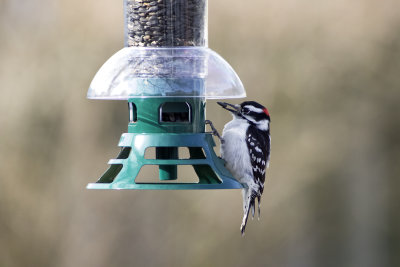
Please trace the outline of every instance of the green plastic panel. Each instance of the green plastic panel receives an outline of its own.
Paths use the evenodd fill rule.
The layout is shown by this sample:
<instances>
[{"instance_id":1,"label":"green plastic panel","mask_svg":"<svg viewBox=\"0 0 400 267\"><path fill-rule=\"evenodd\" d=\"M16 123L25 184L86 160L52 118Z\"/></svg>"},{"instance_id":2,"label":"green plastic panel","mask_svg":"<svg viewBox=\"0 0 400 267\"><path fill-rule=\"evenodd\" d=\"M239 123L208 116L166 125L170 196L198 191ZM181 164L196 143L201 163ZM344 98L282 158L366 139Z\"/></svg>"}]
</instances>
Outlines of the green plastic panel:
<instances>
[{"instance_id":1,"label":"green plastic panel","mask_svg":"<svg viewBox=\"0 0 400 267\"><path fill-rule=\"evenodd\" d=\"M224 161L216 155L213 149L215 145L212 135L205 132L205 100L201 98L182 98L139 98L129 99L130 115L130 120L127 133L122 134L119 144L121 151L117 157L107 162L111 165L96 183L91 183L86 187L90 189L223 189L239 189L244 187L236 181L224 166ZM157 165L159 172L159 183L140 183L135 181L141 169L144 165ZM195 172L198 177L198 183L179 183L177 170L178 165L192 165ZM179 159L178 147L187 147L191 156L187 159ZM154 159L145 159L146 148L155 147L156 155Z\"/></svg>"}]
</instances>

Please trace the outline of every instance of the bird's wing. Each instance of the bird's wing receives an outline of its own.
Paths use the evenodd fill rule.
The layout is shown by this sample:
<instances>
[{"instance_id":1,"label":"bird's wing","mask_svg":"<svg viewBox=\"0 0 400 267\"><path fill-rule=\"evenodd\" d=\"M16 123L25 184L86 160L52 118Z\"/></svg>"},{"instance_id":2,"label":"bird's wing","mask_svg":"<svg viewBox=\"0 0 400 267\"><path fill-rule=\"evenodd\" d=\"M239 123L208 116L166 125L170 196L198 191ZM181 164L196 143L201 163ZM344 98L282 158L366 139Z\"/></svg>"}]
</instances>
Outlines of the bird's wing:
<instances>
[{"instance_id":1,"label":"bird's wing","mask_svg":"<svg viewBox=\"0 0 400 267\"><path fill-rule=\"evenodd\" d=\"M261 193L263 188L265 180L265 173L268 162L269 146L269 141L257 130L252 130L250 129L247 135L246 141L250 154L250 158L253 170L253 174L254 180L261 188Z\"/></svg>"}]
</instances>

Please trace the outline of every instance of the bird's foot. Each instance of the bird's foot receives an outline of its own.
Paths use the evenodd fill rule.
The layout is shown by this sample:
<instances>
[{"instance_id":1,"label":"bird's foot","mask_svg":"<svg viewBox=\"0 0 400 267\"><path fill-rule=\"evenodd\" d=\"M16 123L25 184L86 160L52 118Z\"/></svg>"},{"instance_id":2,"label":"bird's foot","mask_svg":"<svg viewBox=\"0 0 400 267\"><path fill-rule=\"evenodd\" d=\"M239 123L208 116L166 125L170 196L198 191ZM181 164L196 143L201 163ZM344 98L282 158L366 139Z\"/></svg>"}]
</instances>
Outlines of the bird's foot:
<instances>
[{"instance_id":1,"label":"bird's foot","mask_svg":"<svg viewBox=\"0 0 400 267\"><path fill-rule=\"evenodd\" d=\"M221 141L222 143L223 141L221 137L216 129L213 124L212 121L208 120L206 120L205 123L209 125L210 125L210 127L212 131L212 133L211 131L212 135L217 136Z\"/></svg>"}]
</instances>

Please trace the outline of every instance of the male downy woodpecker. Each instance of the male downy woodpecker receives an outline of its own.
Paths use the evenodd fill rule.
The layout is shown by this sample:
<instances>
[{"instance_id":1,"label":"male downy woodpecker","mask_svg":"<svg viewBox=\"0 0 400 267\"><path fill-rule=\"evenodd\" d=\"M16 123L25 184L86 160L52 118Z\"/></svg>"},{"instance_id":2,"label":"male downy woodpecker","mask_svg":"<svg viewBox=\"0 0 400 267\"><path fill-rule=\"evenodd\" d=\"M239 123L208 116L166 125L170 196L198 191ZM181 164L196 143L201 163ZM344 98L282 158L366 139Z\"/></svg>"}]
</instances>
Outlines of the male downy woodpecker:
<instances>
[{"instance_id":1,"label":"male downy woodpecker","mask_svg":"<svg viewBox=\"0 0 400 267\"><path fill-rule=\"evenodd\" d=\"M246 101L238 105L234 105L222 102L217 103L232 113L233 119L225 125L221 140L221 156L226 162L226 167L238 181L246 186L243 190L243 205L244 215L240 229L243 236L244 233L250 209L252 212L252 217L254 217L255 209L255 200L257 197L258 203L258 216L260 216L260 202L264 187L266 169L269 165L270 155L270 116L268 111L265 107L254 101ZM215 129L211 124L214 133L219 136Z\"/></svg>"}]
</instances>

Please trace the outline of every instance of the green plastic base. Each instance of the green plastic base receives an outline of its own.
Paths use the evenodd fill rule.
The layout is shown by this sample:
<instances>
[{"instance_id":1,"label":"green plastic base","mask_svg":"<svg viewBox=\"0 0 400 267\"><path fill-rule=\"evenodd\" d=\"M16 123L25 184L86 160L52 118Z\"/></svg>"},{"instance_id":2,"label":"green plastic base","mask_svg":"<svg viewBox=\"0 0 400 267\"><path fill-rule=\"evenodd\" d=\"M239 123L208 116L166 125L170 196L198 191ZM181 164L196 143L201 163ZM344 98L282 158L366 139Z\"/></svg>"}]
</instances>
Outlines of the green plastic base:
<instances>
[{"instance_id":1,"label":"green plastic base","mask_svg":"<svg viewBox=\"0 0 400 267\"><path fill-rule=\"evenodd\" d=\"M205 133L154 133L148 134L128 133L124 133L121 137L119 145L122 149L117 158L109 160L110 167L97 182L88 184L87 189L144 189L181 190L196 189L242 189L243 185L236 181L224 166L224 161L215 154L213 147L215 144L211 134ZM135 180L140 170L145 165L171 166L184 165L192 165L199 179L199 183L178 183L168 183L161 181L158 183L136 183ZM188 147L190 156L190 159L146 159L144 156L145 152L148 147L164 148L181 147Z\"/></svg>"}]
</instances>

